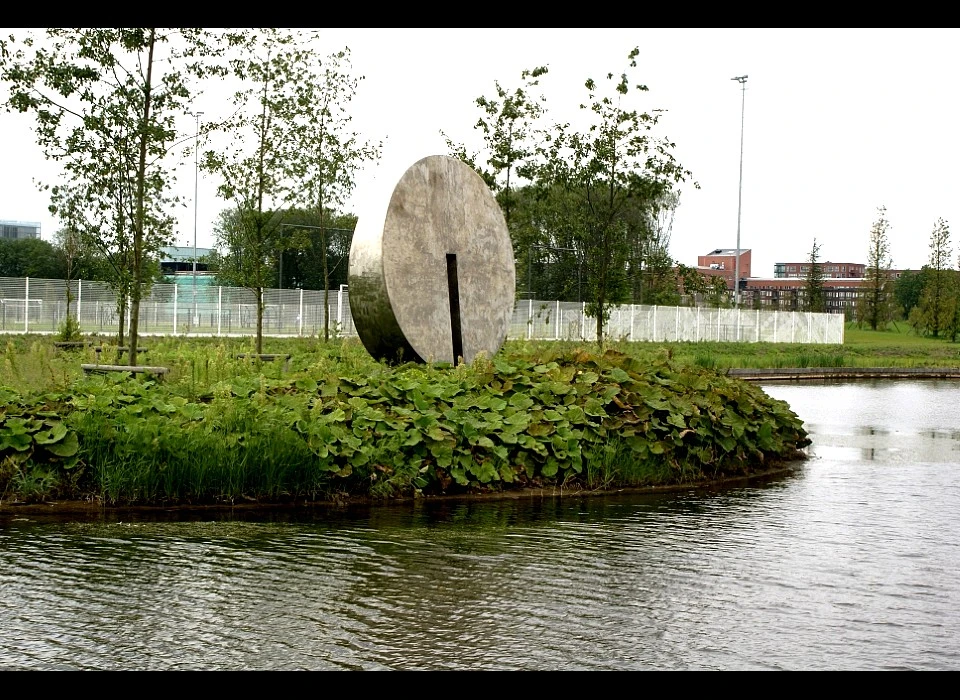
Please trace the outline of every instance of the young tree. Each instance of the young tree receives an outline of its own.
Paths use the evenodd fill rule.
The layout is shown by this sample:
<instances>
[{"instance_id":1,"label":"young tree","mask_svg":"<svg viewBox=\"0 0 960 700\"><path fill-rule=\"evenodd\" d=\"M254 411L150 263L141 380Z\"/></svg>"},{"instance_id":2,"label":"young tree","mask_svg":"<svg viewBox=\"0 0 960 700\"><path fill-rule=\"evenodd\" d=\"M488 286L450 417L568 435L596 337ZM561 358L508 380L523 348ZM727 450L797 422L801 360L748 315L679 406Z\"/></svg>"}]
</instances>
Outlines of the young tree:
<instances>
[{"instance_id":1,"label":"young tree","mask_svg":"<svg viewBox=\"0 0 960 700\"><path fill-rule=\"evenodd\" d=\"M700 274L691 268L678 270L675 262L664 247L658 245L654 245L644 253L643 264L644 287L643 292L643 303L653 305L680 305L680 288L690 284L689 293L696 293L700 288L696 277ZM691 270L690 274L684 271Z\"/></svg>"},{"instance_id":2,"label":"young tree","mask_svg":"<svg viewBox=\"0 0 960 700\"><path fill-rule=\"evenodd\" d=\"M683 264L678 262L676 265L676 275L682 296L686 298L686 305L693 306L697 306L699 300L709 292L709 284L704 275L695 268ZM684 303L684 299L680 298L677 302Z\"/></svg>"},{"instance_id":3,"label":"young tree","mask_svg":"<svg viewBox=\"0 0 960 700\"><path fill-rule=\"evenodd\" d=\"M479 164L480 154L469 156L465 145L455 143L442 132L452 156L458 157L474 167L492 190L502 208L509 229L513 199L512 193L517 186L516 178L529 182L541 130L536 125L546 113L545 98L539 90L540 78L549 72L546 66L521 71L521 86L511 92L495 80L496 97L479 96L474 102L484 112L474 127L482 132L485 146L486 167Z\"/></svg>"},{"instance_id":4,"label":"young tree","mask_svg":"<svg viewBox=\"0 0 960 700\"><path fill-rule=\"evenodd\" d=\"M115 294L118 320L117 347L123 347L127 320L126 316L133 283L130 237L126 223L128 210L124 203L127 191L116 169L104 166L99 172L91 171L86 179L67 180L50 188L51 205L49 210L68 223L67 229L70 244L80 250L92 248L99 250L108 266L104 277ZM84 170L81 157L73 157L67 160L65 171ZM106 147L100 157L102 162L109 163L116 152Z\"/></svg>"},{"instance_id":5,"label":"young tree","mask_svg":"<svg viewBox=\"0 0 960 700\"><path fill-rule=\"evenodd\" d=\"M597 343L603 345L603 328L613 306L628 300L630 289L626 272L630 251L629 211L661 201L674 185L692 176L676 160L670 151L676 145L650 134L659 121L659 113L642 112L627 105L632 92L647 92L646 85L632 84L627 72L635 67L639 49L635 48L628 54L628 69L618 76L607 74L610 94L601 94L600 86L591 78L585 82L590 100L580 108L591 112L591 122L586 131L579 132L566 125L559 125L545 135L546 142L543 150L545 165L538 173L538 177L559 188L576 202L577 215L570 222L575 225L583 254L588 299L587 313L595 318Z\"/></svg>"},{"instance_id":6,"label":"young tree","mask_svg":"<svg viewBox=\"0 0 960 700\"><path fill-rule=\"evenodd\" d=\"M175 120L189 105L193 95L190 80L216 69L206 61L230 43L228 34L222 44L203 29L115 28L47 29L42 42L29 35L17 45L14 39L0 59L0 77L9 84L8 109L35 114L38 142L47 157L64 163L66 179L91 185L105 177L111 181L110 193L123 215L101 229L123 237L129 253L130 295L130 363L136 365L140 301L149 282L150 257L172 237L173 218L168 209L178 201L170 195L173 178L169 156L176 139Z\"/></svg>"},{"instance_id":7,"label":"young tree","mask_svg":"<svg viewBox=\"0 0 960 700\"><path fill-rule=\"evenodd\" d=\"M954 317L956 301L954 293L955 279L951 265L952 250L949 227L945 219L939 218L931 233L929 246L930 250L929 263L926 267L929 277L917 305L911 312L909 319L915 330L923 334L929 334L936 338L944 331L948 330Z\"/></svg>"},{"instance_id":8,"label":"young tree","mask_svg":"<svg viewBox=\"0 0 960 700\"><path fill-rule=\"evenodd\" d=\"M893 292L893 281L890 274L892 263L888 233L890 225L886 217L886 208L882 206L877 209L877 219L873 224L870 232L866 271L863 285L857 301L857 319L859 323L867 323L873 331L885 326L893 319L895 311L895 300Z\"/></svg>"},{"instance_id":9,"label":"young tree","mask_svg":"<svg viewBox=\"0 0 960 700\"><path fill-rule=\"evenodd\" d=\"M826 308L826 298L824 284L824 274L822 265L819 261L820 247L814 237L813 244L808 259L808 268L804 283L805 305L805 310L809 312L822 313Z\"/></svg>"},{"instance_id":10,"label":"young tree","mask_svg":"<svg viewBox=\"0 0 960 700\"><path fill-rule=\"evenodd\" d=\"M71 284L74 278L76 266L82 251L82 241L79 233L75 228L67 227L58 231L57 236L60 250L65 262L65 272L64 276L65 288L66 307L64 320L61 324L58 333L60 340L65 342L76 341L80 339L80 328L78 319L72 314L72 303L74 299Z\"/></svg>"},{"instance_id":11,"label":"young tree","mask_svg":"<svg viewBox=\"0 0 960 700\"><path fill-rule=\"evenodd\" d=\"M348 108L363 77L351 76L350 48L345 48L323 59L318 74L296 84L298 104L306 106L293 115L297 133L302 136L295 148L288 150L287 155L299 176L300 206L315 213L319 223L320 243L322 250L327 251L328 229L333 218L341 211L354 188L356 172L364 162L379 158L382 144L359 140L359 135L350 128L351 117ZM330 272L325 254L322 259L324 282L324 341L329 341L329 314Z\"/></svg>"},{"instance_id":12,"label":"young tree","mask_svg":"<svg viewBox=\"0 0 960 700\"><path fill-rule=\"evenodd\" d=\"M302 141L310 138L298 117L315 106L301 99L302 88L317 80L315 57L299 33L276 29L262 29L245 34L240 45L242 53L230 63L231 73L243 82L232 98L234 110L230 119L208 125L209 131L225 131L231 136L230 145L219 151L208 150L203 158L202 169L219 177L218 193L233 204L233 211L222 212L215 228L218 245L233 252L224 261L218 276L225 283L252 289L256 299L256 354L263 353L264 289L273 285L278 270L272 263L281 253L283 208L297 197L299 169L296 154Z\"/></svg>"},{"instance_id":13,"label":"young tree","mask_svg":"<svg viewBox=\"0 0 960 700\"><path fill-rule=\"evenodd\" d=\"M542 129L539 125L546 113L545 98L539 88L541 78L549 72L546 66L521 71L521 86L511 91L495 81L495 97L480 96L474 102L483 111L474 128L482 132L484 144L483 154L468 155L466 145L455 143L441 131L446 140L451 156L459 158L475 169L491 189L502 209L515 250L524 252L517 261L521 271L517 278L530 280L532 271L524 268L533 263L534 253L544 250L534 246L563 247L551 242L546 232L532 225L530 216L514 216L518 209L531 204L529 189L525 194L518 191L531 182L536 165L537 151L536 145L542 140Z\"/></svg>"}]
</instances>

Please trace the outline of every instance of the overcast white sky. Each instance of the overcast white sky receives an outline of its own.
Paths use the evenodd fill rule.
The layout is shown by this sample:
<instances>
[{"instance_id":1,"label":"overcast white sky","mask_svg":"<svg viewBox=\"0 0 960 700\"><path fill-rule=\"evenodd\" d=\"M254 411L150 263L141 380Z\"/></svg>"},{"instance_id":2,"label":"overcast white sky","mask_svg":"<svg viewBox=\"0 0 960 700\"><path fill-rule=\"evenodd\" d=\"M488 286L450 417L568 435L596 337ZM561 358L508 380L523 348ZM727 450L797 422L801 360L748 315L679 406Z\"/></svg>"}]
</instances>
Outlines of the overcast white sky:
<instances>
[{"instance_id":1,"label":"overcast white sky","mask_svg":"<svg viewBox=\"0 0 960 700\"><path fill-rule=\"evenodd\" d=\"M815 236L824 262L866 262L869 230L880 205L887 206L894 268L918 268L927 262L930 232L939 216L960 230L960 184L956 73L960 51L960 29L372 29L322 29L316 50L324 55L349 46L355 75L364 76L352 105L353 128L368 140L385 140L381 162L367 165L358 178L352 212L363 217L365 197L424 156L448 152L441 132L479 148L477 96L494 96L494 80L509 89L519 86L521 70L545 64L550 70L543 83L552 122L578 119L578 105L588 97L583 82L625 70L627 53L636 46L642 50L633 76L651 89L636 102L638 109L666 109L656 132L676 143L675 154L703 188L684 187L673 227L671 255L688 266L716 247L736 247L741 134L741 88L732 77L746 75L740 247L753 250L753 276L772 276L774 263L807 259ZM0 170L0 218L41 222L43 237L50 241L60 224L47 213L47 202L32 182L56 177L32 139L32 116L2 113L0 131L5 167ZM195 214L198 247L213 245L212 224L226 203L216 197L216 183L200 174L195 212L193 161L183 167L178 190L189 204L181 211L179 244L192 246ZM208 94L197 105L209 115L227 108L223 95ZM954 233L954 248L960 251L960 233Z\"/></svg>"}]
</instances>

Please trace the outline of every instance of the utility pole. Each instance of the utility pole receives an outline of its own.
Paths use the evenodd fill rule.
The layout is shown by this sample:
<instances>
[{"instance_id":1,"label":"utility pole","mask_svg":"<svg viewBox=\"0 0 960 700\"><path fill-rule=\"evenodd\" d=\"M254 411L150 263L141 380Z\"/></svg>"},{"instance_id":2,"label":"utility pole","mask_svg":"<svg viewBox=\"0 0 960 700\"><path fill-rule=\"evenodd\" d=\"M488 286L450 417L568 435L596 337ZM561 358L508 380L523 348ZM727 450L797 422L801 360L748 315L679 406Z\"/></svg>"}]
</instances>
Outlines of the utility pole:
<instances>
[{"instance_id":1,"label":"utility pole","mask_svg":"<svg viewBox=\"0 0 960 700\"><path fill-rule=\"evenodd\" d=\"M741 127L740 166L739 180L738 203L738 212L736 242L735 274L734 285L734 304L735 308L740 308L740 242L742 199L743 157L744 131L745 93L745 86L748 76L744 75L730 79L737 81L741 84L742 92Z\"/></svg>"}]
</instances>

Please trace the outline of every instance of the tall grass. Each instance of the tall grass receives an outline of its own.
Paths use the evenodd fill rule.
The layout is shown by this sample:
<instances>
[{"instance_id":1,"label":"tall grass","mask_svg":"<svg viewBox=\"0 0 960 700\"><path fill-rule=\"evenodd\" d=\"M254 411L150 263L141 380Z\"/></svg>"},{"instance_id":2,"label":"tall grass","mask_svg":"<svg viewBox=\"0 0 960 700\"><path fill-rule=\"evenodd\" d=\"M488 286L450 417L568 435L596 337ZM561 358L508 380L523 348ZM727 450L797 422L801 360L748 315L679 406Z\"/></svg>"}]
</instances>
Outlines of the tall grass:
<instances>
[{"instance_id":1,"label":"tall grass","mask_svg":"<svg viewBox=\"0 0 960 700\"><path fill-rule=\"evenodd\" d=\"M324 493L328 478L305 443L295 436L281 412L256 410L255 402L247 400L223 400L201 422L187 423L171 431L170 421L161 416L147 416L138 421L118 421L115 427L105 426L102 416L92 413L83 414L72 424L78 431L88 462L87 488L98 493L105 504L177 502L181 503L224 502L229 503L263 499L274 501L301 498L315 498Z\"/></svg>"},{"instance_id":2,"label":"tall grass","mask_svg":"<svg viewBox=\"0 0 960 700\"><path fill-rule=\"evenodd\" d=\"M625 487L635 487L668 483L672 481L675 475L671 473L672 469L665 459L638 459L628 446L615 437L606 444L598 457L585 463L585 481L588 489L597 490L609 489L614 486Z\"/></svg>"}]
</instances>

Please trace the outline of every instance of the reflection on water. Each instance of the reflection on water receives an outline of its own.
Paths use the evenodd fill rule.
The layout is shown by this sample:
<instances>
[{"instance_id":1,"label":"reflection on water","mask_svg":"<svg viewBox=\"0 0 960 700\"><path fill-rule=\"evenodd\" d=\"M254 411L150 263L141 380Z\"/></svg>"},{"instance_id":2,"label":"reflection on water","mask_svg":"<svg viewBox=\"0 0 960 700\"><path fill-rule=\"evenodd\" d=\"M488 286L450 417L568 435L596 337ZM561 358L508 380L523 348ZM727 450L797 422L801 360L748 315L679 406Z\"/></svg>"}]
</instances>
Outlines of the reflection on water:
<instances>
[{"instance_id":1,"label":"reflection on water","mask_svg":"<svg viewBox=\"0 0 960 700\"><path fill-rule=\"evenodd\" d=\"M448 502L300 514L190 514L166 521L121 512L83 523L17 516L0 522L0 668L143 669L952 669L960 667L960 549L953 534L960 525L960 489L957 429L960 425L960 392L950 382L920 382L770 385L766 391L789 402L812 431L811 459L787 474L752 486L668 494L460 503Z\"/></svg>"},{"instance_id":2,"label":"reflection on water","mask_svg":"<svg viewBox=\"0 0 960 700\"><path fill-rule=\"evenodd\" d=\"M960 462L960 407L957 382L948 380L896 381L887 380L869 380L860 382L808 384L765 384L766 392L787 402L802 419L815 440L810 452L812 456L846 459L856 455L863 459L901 464L941 462L955 464Z\"/></svg>"}]
</instances>

